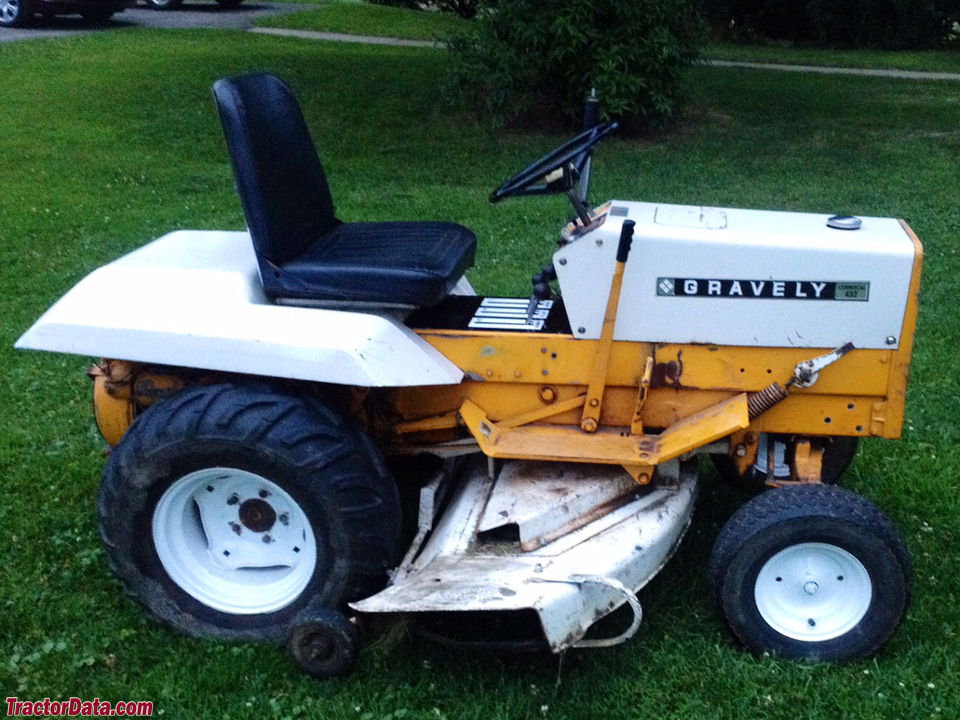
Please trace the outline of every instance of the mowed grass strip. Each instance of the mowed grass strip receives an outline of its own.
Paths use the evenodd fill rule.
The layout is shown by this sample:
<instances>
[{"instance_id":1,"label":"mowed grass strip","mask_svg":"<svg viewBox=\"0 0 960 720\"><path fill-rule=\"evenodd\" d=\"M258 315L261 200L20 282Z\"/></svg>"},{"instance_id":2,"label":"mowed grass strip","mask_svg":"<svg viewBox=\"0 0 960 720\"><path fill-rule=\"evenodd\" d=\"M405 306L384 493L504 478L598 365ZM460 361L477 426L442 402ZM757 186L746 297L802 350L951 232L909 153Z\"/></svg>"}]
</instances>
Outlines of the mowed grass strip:
<instances>
[{"instance_id":1,"label":"mowed grass strip","mask_svg":"<svg viewBox=\"0 0 960 720\"><path fill-rule=\"evenodd\" d=\"M905 624L878 658L841 666L809 665L751 657L732 641L710 600L703 572L713 536L744 496L707 479L694 526L677 556L641 595L647 618L634 641L612 650L513 658L443 649L402 630L371 637L354 676L320 684L297 672L280 649L186 639L150 622L110 575L97 537L95 501L105 450L92 425L86 358L18 352L11 345L30 323L85 273L165 232L180 228L243 228L243 220L208 86L219 76L257 70L277 72L297 90L329 174L339 214L346 219L447 219L474 227L481 241L473 280L482 293L525 295L531 274L548 258L570 210L563 199L519 199L490 207L488 191L564 139L554 135L489 131L475 119L449 110L440 92L444 56L440 51L314 43L245 34L186 31L130 31L0 46L0 62L20 69L17 82L0 85L0 245L4 252L0 278L0 561L0 690L22 698L152 699L166 718L504 719L509 718L951 718L960 715L956 655L960 562L960 466L957 457L960 386L953 359L960 344L957 171L960 148L960 88L953 84L778 74L702 67L690 71L691 112L676 131L656 138L605 141L595 158L593 197L905 217L925 243L927 253L921 317L903 442L867 441L845 483L884 506L903 530L916 560L915 598Z\"/></svg>"},{"instance_id":2,"label":"mowed grass strip","mask_svg":"<svg viewBox=\"0 0 960 720\"><path fill-rule=\"evenodd\" d=\"M316 9L287 15L262 18L256 21L257 25L264 26L370 36L425 40L445 39L469 28L469 22L452 13L413 10L404 8L355 2L333 2Z\"/></svg>"}]
</instances>

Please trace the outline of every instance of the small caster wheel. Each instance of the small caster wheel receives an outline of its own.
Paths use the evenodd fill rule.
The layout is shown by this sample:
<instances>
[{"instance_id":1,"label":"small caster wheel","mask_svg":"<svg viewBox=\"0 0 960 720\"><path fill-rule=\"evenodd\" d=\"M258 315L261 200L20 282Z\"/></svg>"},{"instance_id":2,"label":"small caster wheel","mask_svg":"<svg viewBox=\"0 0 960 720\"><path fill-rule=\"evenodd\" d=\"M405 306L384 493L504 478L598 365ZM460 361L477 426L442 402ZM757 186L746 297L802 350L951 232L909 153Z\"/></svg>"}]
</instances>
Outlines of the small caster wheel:
<instances>
[{"instance_id":1,"label":"small caster wheel","mask_svg":"<svg viewBox=\"0 0 960 720\"><path fill-rule=\"evenodd\" d=\"M343 614L333 609L323 608L307 614L292 625L288 640L288 650L294 661L304 672L318 679L323 679L348 674L356 663L360 642L358 628Z\"/></svg>"}]
</instances>

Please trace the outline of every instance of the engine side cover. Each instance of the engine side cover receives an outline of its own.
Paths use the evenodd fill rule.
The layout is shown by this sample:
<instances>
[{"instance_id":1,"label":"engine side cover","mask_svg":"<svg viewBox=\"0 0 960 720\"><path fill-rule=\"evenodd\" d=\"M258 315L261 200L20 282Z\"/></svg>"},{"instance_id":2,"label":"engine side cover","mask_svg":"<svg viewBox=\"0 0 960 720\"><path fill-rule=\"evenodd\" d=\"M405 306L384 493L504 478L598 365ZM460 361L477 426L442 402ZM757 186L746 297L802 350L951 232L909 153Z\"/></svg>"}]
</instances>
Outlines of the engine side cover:
<instances>
[{"instance_id":1,"label":"engine side cover","mask_svg":"<svg viewBox=\"0 0 960 720\"><path fill-rule=\"evenodd\" d=\"M633 246L625 270L615 333L616 340L744 346L826 348L852 341L857 348L892 349L899 345L915 252L913 241L897 219L864 217L858 231L828 228L828 215L699 207L614 201L602 225L555 252L554 261L571 326L576 338L597 339L600 335L622 222L629 218L636 222Z\"/></svg>"},{"instance_id":2,"label":"engine side cover","mask_svg":"<svg viewBox=\"0 0 960 720\"><path fill-rule=\"evenodd\" d=\"M462 372L425 341L390 315L275 305L264 297L249 234L242 232L182 231L171 233L89 274L46 312L17 342L16 347L213 370L371 387L454 384L461 382Z\"/></svg>"}]
</instances>

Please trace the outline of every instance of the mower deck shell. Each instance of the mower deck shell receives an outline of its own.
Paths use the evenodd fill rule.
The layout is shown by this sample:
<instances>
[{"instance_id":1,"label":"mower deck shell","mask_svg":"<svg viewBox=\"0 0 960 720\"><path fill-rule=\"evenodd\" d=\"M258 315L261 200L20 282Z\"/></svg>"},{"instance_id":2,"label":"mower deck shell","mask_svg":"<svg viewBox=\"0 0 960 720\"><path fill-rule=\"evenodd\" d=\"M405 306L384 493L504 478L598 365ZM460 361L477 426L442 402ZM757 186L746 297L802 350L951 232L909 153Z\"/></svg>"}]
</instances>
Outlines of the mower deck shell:
<instances>
[{"instance_id":1,"label":"mower deck shell","mask_svg":"<svg viewBox=\"0 0 960 720\"><path fill-rule=\"evenodd\" d=\"M612 580L635 592L644 587L669 560L689 526L695 502L698 480L695 471L680 472L677 481L655 482L646 488L637 487L629 501L549 543L526 553L517 542L478 542L488 503L498 482L489 478L484 462L469 465L457 492L412 567L398 574L394 583L376 595L350 605L363 613L498 612L532 609L537 613L549 648L556 653L577 644L593 624L626 602L625 594L604 583L581 581L584 575ZM554 489L563 485L563 464L539 464L540 479L533 478L528 465L527 483L549 482ZM625 476L622 470L608 466L590 466L596 483L603 478L618 487ZM583 466L567 474L572 493L584 471ZM541 502L541 512L548 514L563 511ZM575 512L567 520L575 521Z\"/></svg>"}]
</instances>

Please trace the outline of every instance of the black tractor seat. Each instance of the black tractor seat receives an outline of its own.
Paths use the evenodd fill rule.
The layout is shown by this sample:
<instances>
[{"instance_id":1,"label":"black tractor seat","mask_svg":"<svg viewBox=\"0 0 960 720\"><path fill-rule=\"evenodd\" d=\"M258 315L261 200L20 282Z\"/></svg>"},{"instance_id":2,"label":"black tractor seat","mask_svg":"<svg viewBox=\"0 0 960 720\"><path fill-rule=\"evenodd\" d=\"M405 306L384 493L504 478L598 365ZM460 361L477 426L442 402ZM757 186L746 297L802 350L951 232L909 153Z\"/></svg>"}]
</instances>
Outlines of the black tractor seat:
<instances>
[{"instance_id":1,"label":"black tractor seat","mask_svg":"<svg viewBox=\"0 0 960 720\"><path fill-rule=\"evenodd\" d=\"M336 306L428 307L442 301L474 260L477 239L470 230L458 224L442 222L410 222L348 223L337 220L327 181L299 105L290 88L278 78L267 73L220 79L212 87L222 122L240 196L259 265L260 275L266 294L274 301Z\"/></svg>"}]
</instances>

